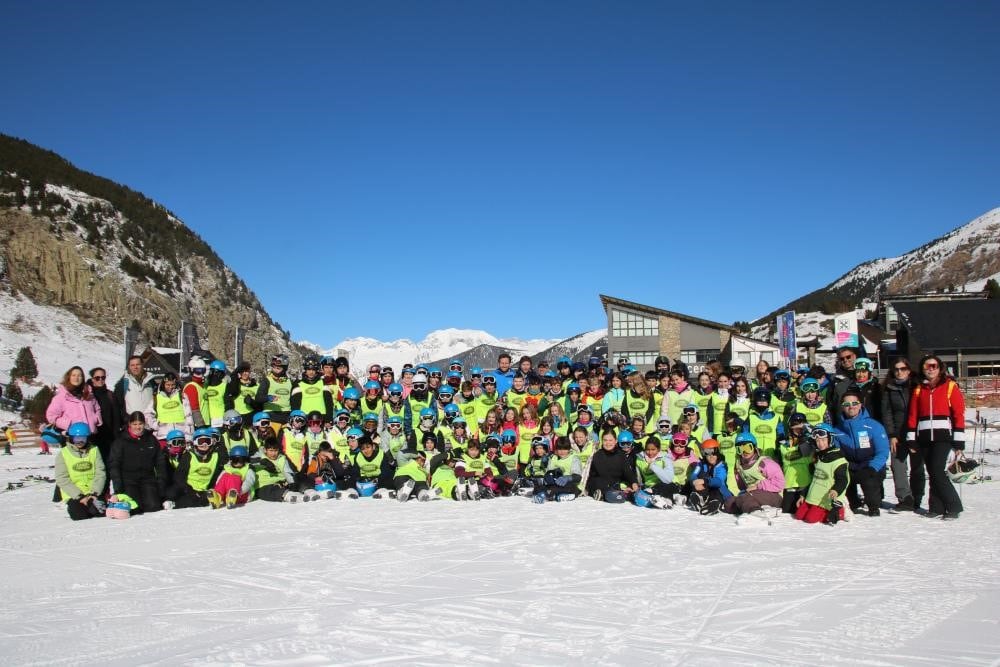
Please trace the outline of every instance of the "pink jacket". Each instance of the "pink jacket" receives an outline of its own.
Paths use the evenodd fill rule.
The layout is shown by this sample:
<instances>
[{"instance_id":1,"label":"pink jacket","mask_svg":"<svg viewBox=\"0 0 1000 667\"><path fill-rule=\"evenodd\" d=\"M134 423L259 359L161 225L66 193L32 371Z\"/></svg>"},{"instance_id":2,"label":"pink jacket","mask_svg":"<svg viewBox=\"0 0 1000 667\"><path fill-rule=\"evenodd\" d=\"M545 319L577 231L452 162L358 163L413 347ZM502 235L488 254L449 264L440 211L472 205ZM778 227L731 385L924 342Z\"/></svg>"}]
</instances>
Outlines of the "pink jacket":
<instances>
[{"instance_id":1,"label":"pink jacket","mask_svg":"<svg viewBox=\"0 0 1000 667\"><path fill-rule=\"evenodd\" d=\"M60 385L46 411L46 420L61 430L66 430L72 423L81 422L87 423L93 434L102 423L99 405L90 392L86 393L87 398L82 399L73 395Z\"/></svg>"},{"instance_id":2,"label":"pink jacket","mask_svg":"<svg viewBox=\"0 0 1000 667\"><path fill-rule=\"evenodd\" d=\"M783 472L779 464L767 457L763 457L760 467L761 472L765 477L758 483L757 490L760 491L782 493L785 488L785 480ZM746 487L738 477L738 486L742 489Z\"/></svg>"}]
</instances>

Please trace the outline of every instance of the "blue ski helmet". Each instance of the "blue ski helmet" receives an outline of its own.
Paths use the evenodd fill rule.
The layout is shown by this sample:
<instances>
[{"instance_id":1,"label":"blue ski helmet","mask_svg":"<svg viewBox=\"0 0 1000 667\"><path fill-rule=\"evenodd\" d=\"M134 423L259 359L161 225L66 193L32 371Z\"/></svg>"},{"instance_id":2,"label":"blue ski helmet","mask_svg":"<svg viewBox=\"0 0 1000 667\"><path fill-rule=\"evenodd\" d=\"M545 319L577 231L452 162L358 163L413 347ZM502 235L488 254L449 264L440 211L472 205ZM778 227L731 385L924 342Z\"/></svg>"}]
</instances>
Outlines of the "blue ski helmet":
<instances>
[{"instance_id":1,"label":"blue ski helmet","mask_svg":"<svg viewBox=\"0 0 1000 667\"><path fill-rule=\"evenodd\" d=\"M71 438L87 438L91 436L91 430L88 424L84 422L74 422L67 428L66 435Z\"/></svg>"},{"instance_id":2,"label":"blue ski helmet","mask_svg":"<svg viewBox=\"0 0 1000 667\"><path fill-rule=\"evenodd\" d=\"M363 387L364 391L369 391L373 390L378 391L382 388L380 383L374 380L370 380L365 383ZM345 390L345 398L347 397Z\"/></svg>"},{"instance_id":3,"label":"blue ski helmet","mask_svg":"<svg viewBox=\"0 0 1000 667\"><path fill-rule=\"evenodd\" d=\"M516 442L517 438L517 434L514 430L510 429L505 429L501 434L501 442L503 443L512 444Z\"/></svg>"},{"instance_id":4,"label":"blue ski helmet","mask_svg":"<svg viewBox=\"0 0 1000 667\"><path fill-rule=\"evenodd\" d=\"M449 404L444 407L444 412L447 417L454 418L460 414L460 408L454 402Z\"/></svg>"},{"instance_id":5,"label":"blue ski helmet","mask_svg":"<svg viewBox=\"0 0 1000 667\"><path fill-rule=\"evenodd\" d=\"M243 458L245 459L249 457L249 452L247 447L243 445L235 445L230 449L229 454L230 458Z\"/></svg>"},{"instance_id":6,"label":"blue ski helmet","mask_svg":"<svg viewBox=\"0 0 1000 667\"><path fill-rule=\"evenodd\" d=\"M388 392L390 396L395 395L402 395L404 391L402 384L394 383L390 384L388 388Z\"/></svg>"},{"instance_id":7,"label":"blue ski helmet","mask_svg":"<svg viewBox=\"0 0 1000 667\"><path fill-rule=\"evenodd\" d=\"M359 438L363 436L364 432L360 428L356 427L351 427L345 434L348 439L355 438Z\"/></svg>"},{"instance_id":8,"label":"blue ski helmet","mask_svg":"<svg viewBox=\"0 0 1000 667\"><path fill-rule=\"evenodd\" d=\"M346 402L346 400L360 400L360 392L354 387L349 387L343 391L343 398Z\"/></svg>"},{"instance_id":9,"label":"blue ski helmet","mask_svg":"<svg viewBox=\"0 0 1000 667\"><path fill-rule=\"evenodd\" d=\"M226 367L225 363L219 360L213 360L209 365L209 369L215 371L226 372Z\"/></svg>"},{"instance_id":10,"label":"blue ski helmet","mask_svg":"<svg viewBox=\"0 0 1000 667\"><path fill-rule=\"evenodd\" d=\"M253 415L252 420L252 425L257 426L263 421L270 421L269 413L265 412L258 412Z\"/></svg>"},{"instance_id":11,"label":"blue ski helmet","mask_svg":"<svg viewBox=\"0 0 1000 667\"><path fill-rule=\"evenodd\" d=\"M420 410L419 416L421 420L428 418L432 419L436 419L437 413L436 409L429 407L427 407Z\"/></svg>"},{"instance_id":12,"label":"blue ski helmet","mask_svg":"<svg viewBox=\"0 0 1000 667\"><path fill-rule=\"evenodd\" d=\"M630 447L634 445L634 438L633 434L629 431L622 431L618 436L617 441L618 445L623 448Z\"/></svg>"}]
</instances>

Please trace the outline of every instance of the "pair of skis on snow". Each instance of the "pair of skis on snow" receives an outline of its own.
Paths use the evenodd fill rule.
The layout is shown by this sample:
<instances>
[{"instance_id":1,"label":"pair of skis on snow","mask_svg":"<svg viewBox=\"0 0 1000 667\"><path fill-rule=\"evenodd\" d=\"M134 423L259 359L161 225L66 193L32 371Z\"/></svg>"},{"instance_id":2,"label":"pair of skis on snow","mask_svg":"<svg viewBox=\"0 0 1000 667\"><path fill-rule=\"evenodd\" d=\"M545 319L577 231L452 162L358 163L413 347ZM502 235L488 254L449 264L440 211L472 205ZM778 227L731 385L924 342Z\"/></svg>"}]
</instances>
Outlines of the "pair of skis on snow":
<instances>
[{"instance_id":1,"label":"pair of skis on snow","mask_svg":"<svg viewBox=\"0 0 1000 667\"><path fill-rule=\"evenodd\" d=\"M38 475L28 475L20 480L9 482L8 481L6 489L0 490L0 493L5 493L36 484L49 483L55 483L55 479L49 477Z\"/></svg>"}]
</instances>

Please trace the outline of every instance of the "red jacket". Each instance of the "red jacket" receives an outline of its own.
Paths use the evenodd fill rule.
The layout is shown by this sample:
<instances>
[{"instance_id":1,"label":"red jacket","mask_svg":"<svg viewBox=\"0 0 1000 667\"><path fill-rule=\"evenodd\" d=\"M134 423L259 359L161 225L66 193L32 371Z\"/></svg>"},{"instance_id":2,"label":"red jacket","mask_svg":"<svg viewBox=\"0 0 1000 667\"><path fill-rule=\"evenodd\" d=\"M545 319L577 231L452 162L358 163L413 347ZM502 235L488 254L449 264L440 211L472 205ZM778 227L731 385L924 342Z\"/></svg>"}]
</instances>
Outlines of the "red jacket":
<instances>
[{"instance_id":1,"label":"red jacket","mask_svg":"<svg viewBox=\"0 0 1000 667\"><path fill-rule=\"evenodd\" d=\"M963 396L955 381L947 379L931 389L928 384L922 384L914 388L909 407L907 440L925 444L936 442L952 442L955 449L964 449L964 414L965 408Z\"/></svg>"}]
</instances>

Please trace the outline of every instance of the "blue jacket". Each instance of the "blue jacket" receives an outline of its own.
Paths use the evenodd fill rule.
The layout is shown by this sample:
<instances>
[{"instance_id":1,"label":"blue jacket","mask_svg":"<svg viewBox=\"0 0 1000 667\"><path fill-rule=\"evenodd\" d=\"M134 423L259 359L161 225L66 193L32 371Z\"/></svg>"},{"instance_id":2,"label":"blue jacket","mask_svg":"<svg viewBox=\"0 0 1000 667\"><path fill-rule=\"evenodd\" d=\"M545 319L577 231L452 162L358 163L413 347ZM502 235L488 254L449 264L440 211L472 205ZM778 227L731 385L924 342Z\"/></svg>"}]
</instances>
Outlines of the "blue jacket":
<instances>
[{"instance_id":1,"label":"blue jacket","mask_svg":"<svg viewBox=\"0 0 1000 667\"><path fill-rule=\"evenodd\" d=\"M703 479L708 489L716 489L720 491L724 499L727 499L733 495L729 489L727 483L728 470L724 461L720 461L714 466L709 466L704 460L700 460L692 466L688 479Z\"/></svg>"},{"instance_id":2,"label":"blue jacket","mask_svg":"<svg viewBox=\"0 0 1000 667\"><path fill-rule=\"evenodd\" d=\"M497 391L498 395L503 396L511 387L515 372L512 366L506 373L502 373L498 368L488 373L496 379Z\"/></svg>"},{"instance_id":3,"label":"blue jacket","mask_svg":"<svg viewBox=\"0 0 1000 667\"><path fill-rule=\"evenodd\" d=\"M890 450L888 437L884 427L876 420L871 417L866 410L862 409L859 415L852 419L842 419L839 425L840 429L834 435L849 464L850 470L858 470L866 466L878 471L884 471Z\"/></svg>"}]
</instances>

